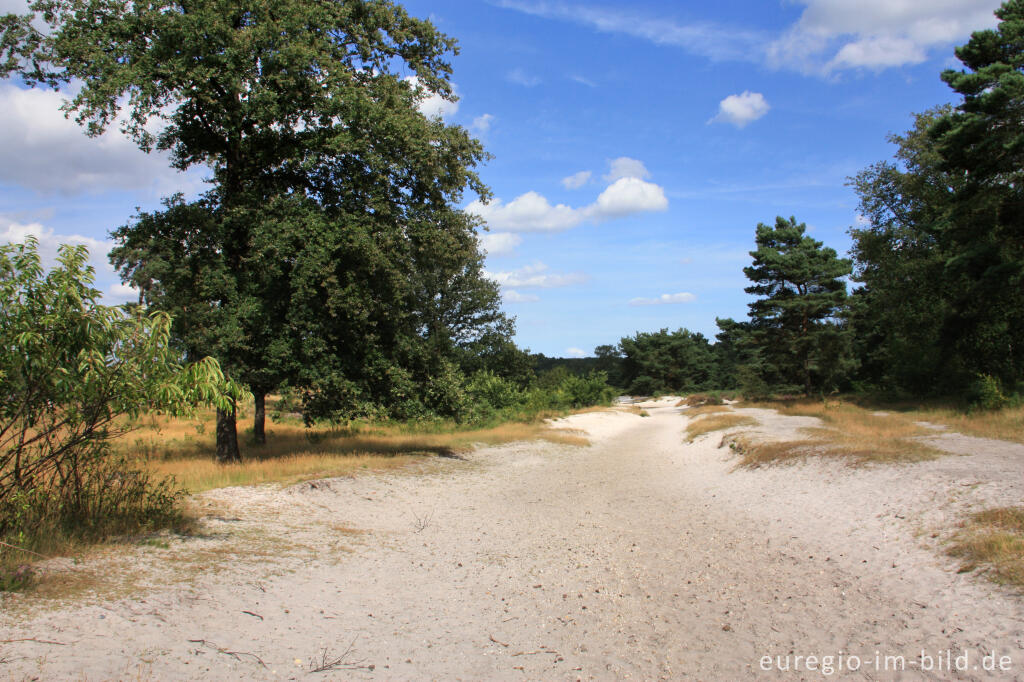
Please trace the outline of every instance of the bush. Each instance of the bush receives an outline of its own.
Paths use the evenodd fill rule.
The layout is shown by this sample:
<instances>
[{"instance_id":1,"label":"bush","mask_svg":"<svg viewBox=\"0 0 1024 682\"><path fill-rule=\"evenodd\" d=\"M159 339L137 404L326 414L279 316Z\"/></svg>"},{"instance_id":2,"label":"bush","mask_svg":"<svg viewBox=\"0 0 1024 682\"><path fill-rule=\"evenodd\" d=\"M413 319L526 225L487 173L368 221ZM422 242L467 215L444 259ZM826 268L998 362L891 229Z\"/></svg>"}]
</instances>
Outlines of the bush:
<instances>
[{"instance_id":1,"label":"bush","mask_svg":"<svg viewBox=\"0 0 1024 682\"><path fill-rule=\"evenodd\" d=\"M1012 401L1004 394L1001 383L998 378L985 374L978 374L969 390L968 399L970 407L985 410L993 410L1008 406Z\"/></svg>"},{"instance_id":2,"label":"bush","mask_svg":"<svg viewBox=\"0 0 1024 682\"><path fill-rule=\"evenodd\" d=\"M524 402L524 393L511 381L500 377L487 370L482 370L473 374L468 383L466 391L473 421L482 421L521 406Z\"/></svg>"},{"instance_id":3,"label":"bush","mask_svg":"<svg viewBox=\"0 0 1024 682\"><path fill-rule=\"evenodd\" d=\"M93 274L85 247L60 247L57 266L45 276L34 239L24 245L0 245L0 534L0 540L26 549L45 539L52 546L57 535L93 538L165 524L175 516L176 492L166 484L156 482L111 453L110 440L130 430L137 417L148 410L187 415L199 402L230 409L232 401L244 397L238 387L228 381L211 358L182 368L169 344L170 319L164 314L147 315L97 303L100 292L92 288ZM10 547L0 545L0 571L17 558Z\"/></svg>"},{"instance_id":4,"label":"bush","mask_svg":"<svg viewBox=\"0 0 1024 682\"><path fill-rule=\"evenodd\" d=\"M614 389L607 384L607 373L602 371L590 372L585 377L571 376L564 380L560 389L565 392L571 407L577 408L610 403L615 394Z\"/></svg>"}]
</instances>

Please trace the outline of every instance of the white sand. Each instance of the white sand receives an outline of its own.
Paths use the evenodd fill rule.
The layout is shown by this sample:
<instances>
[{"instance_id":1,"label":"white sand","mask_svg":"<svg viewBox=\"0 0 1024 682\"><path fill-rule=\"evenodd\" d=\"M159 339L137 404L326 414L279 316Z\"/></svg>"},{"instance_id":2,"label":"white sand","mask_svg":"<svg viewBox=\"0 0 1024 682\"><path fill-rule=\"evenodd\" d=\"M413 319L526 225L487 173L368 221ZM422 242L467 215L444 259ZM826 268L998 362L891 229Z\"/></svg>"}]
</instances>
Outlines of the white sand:
<instances>
[{"instance_id":1,"label":"white sand","mask_svg":"<svg viewBox=\"0 0 1024 682\"><path fill-rule=\"evenodd\" d=\"M753 673L788 679L821 679L820 671L761 672L761 656L855 654L863 661L857 679L1022 679L1024 675L1024 610L1021 598L974 575L960 574L939 545L966 510L1016 502L1024 498L1024 447L941 433L935 442L966 453L919 464L851 469L833 461L734 471L735 461L716 433L684 445L685 420L669 398L644 407L651 417L609 412L573 416L557 426L587 430L594 444L583 448L529 442L477 450L465 461L444 461L422 473L336 479L286 488L237 488L207 493L207 537L173 542L171 548L139 547L62 570L121 572L137 577L134 587L79 596L57 605L31 596L4 597L0 639L36 638L65 645L26 641L0 644L0 678L268 679L309 677L309 660L326 653L349 664L324 674L333 679L741 679ZM1012 658L1010 671L922 672L916 668L921 651L968 653L970 666L980 665L982 649ZM906 671L899 674L873 668L875 653L906 656ZM792 428L785 419L760 414L774 431ZM188 559L210 565L197 573Z\"/></svg>"}]
</instances>

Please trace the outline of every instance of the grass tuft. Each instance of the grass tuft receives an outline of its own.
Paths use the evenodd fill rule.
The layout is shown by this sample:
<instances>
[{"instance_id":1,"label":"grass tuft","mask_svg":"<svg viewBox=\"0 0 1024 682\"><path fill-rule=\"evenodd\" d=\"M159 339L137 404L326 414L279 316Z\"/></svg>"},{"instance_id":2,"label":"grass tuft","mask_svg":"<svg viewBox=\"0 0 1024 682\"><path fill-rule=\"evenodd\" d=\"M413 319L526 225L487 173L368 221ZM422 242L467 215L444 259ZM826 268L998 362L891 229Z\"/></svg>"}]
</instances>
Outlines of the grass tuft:
<instances>
[{"instance_id":1,"label":"grass tuft","mask_svg":"<svg viewBox=\"0 0 1024 682\"><path fill-rule=\"evenodd\" d=\"M853 465L871 462L917 462L947 454L916 439L932 433L914 422L913 418L901 413L878 411L839 401L792 400L781 402L758 403L757 407L773 409L786 416L805 416L819 418L825 426L803 429L811 437L805 440L777 442L736 441L733 449L742 454L741 466L752 467L814 455L836 456L845 458Z\"/></svg>"},{"instance_id":2,"label":"grass tuft","mask_svg":"<svg viewBox=\"0 0 1024 682\"><path fill-rule=\"evenodd\" d=\"M754 425L758 422L754 419L747 416L732 413L728 414L711 414L691 420L687 425L686 433L688 441L692 442L699 437L712 432L743 426Z\"/></svg>"},{"instance_id":3,"label":"grass tuft","mask_svg":"<svg viewBox=\"0 0 1024 682\"><path fill-rule=\"evenodd\" d=\"M1012 585L1024 591L1024 507L1003 507L980 512L972 515L954 539L954 543L949 550L949 555L963 559L960 572L967 572L980 568L996 582Z\"/></svg>"}]
</instances>

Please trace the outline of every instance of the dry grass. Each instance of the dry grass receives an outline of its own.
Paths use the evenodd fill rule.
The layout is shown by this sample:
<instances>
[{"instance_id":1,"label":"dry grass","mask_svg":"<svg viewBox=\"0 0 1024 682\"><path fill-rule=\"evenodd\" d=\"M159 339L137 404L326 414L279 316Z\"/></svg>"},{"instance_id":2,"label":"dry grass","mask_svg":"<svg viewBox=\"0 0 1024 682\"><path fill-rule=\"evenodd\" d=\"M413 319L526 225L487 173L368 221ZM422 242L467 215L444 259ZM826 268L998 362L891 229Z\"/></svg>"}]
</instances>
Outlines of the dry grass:
<instances>
[{"instance_id":1,"label":"dry grass","mask_svg":"<svg viewBox=\"0 0 1024 682\"><path fill-rule=\"evenodd\" d=\"M694 417L716 413L730 412L732 410L728 406L720 405L702 405L704 406L694 407L685 410L681 414L686 417Z\"/></svg>"},{"instance_id":2,"label":"dry grass","mask_svg":"<svg viewBox=\"0 0 1024 682\"><path fill-rule=\"evenodd\" d=\"M960 572L966 572L981 568L995 581L1024 589L1024 507L1006 507L988 510L972 515L956 538L948 553L963 560Z\"/></svg>"},{"instance_id":3,"label":"dry grass","mask_svg":"<svg viewBox=\"0 0 1024 682\"><path fill-rule=\"evenodd\" d=\"M837 401L824 402L808 400L779 403L763 403L756 406L774 409L783 415L816 417L824 423L822 427L803 429L811 437L806 440L778 442L757 442L749 440L733 440L729 445L742 455L741 466L754 467L769 463L796 459L810 455L841 456L853 464L872 462L912 462L930 459L946 454L915 438L931 433L915 423L913 418L901 413L881 413L848 403Z\"/></svg>"},{"instance_id":4,"label":"dry grass","mask_svg":"<svg viewBox=\"0 0 1024 682\"><path fill-rule=\"evenodd\" d=\"M989 411L978 410L968 413L952 408L918 408L909 410L904 413L910 419L942 424L954 431L972 436L1024 443L1024 405Z\"/></svg>"},{"instance_id":5,"label":"dry grass","mask_svg":"<svg viewBox=\"0 0 1024 682\"><path fill-rule=\"evenodd\" d=\"M752 406L775 408L782 414L818 416L836 407L847 410L861 410L866 412L885 411L909 424L919 421L941 424L953 431L973 436L1024 443L1024 406L1009 407L997 410L978 410L967 412L956 407L946 405L932 406L913 404L862 404L859 408L850 402L808 400L800 400L760 403Z\"/></svg>"},{"instance_id":6,"label":"dry grass","mask_svg":"<svg viewBox=\"0 0 1024 682\"><path fill-rule=\"evenodd\" d=\"M695 419L689 422L686 429L687 439L691 442L701 436L716 431L756 424L756 420L750 417L732 413L728 414L712 414Z\"/></svg>"},{"instance_id":7,"label":"dry grass","mask_svg":"<svg viewBox=\"0 0 1024 682\"><path fill-rule=\"evenodd\" d=\"M674 407L698 407L708 405L720 405L724 402L720 397L703 393L689 394L676 403Z\"/></svg>"},{"instance_id":8,"label":"dry grass","mask_svg":"<svg viewBox=\"0 0 1024 682\"><path fill-rule=\"evenodd\" d=\"M393 470L434 457L452 457L469 450L476 444L497 444L522 440L542 439L561 444L581 446L589 444L579 431L549 428L543 423L508 423L485 429L420 432L406 425L357 423L344 427L318 426L308 429L294 420L267 423L267 445L259 446L251 443L240 433L241 464L224 466L214 462L214 415L204 412L195 422L149 415L139 423L140 428L119 440L117 448L160 476L174 476L178 484L191 493L213 488L274 482L292 483L313 478L349 475L357 472Z\"/></svg>"}]
</instances>

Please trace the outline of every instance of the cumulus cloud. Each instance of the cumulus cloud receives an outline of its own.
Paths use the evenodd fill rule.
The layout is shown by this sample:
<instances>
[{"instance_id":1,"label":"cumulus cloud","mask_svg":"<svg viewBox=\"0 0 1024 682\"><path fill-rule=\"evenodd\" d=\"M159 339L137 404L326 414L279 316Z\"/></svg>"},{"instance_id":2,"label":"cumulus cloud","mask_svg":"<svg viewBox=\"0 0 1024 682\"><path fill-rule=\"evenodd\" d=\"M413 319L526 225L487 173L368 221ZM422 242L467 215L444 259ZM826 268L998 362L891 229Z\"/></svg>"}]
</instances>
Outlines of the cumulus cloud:
<instances>
[{"instance_id":1,"label":"cumulus cloud","mask_svg":"<svg viewBox=\"0 0 1024 682\"><path fill-rule=\"evenodd\" d=\"M567 189L578 189L587 183L590 179L592 175L591 171L581 171L566 177L561 180L561 184Z\"/></svg>"},{"instance_id":2,"label":"cumulus cloud","mask_svg":"<svg viewBox=\"0 0 1024 682\"><path fill-rule=\"evenodd\" d=\"M565 350L566 357L575 358L581 358L586 357L587 354L586 351L576 347L570 347Z\"/></svg>"},{"instance_id":3,"label":"cumulus cloud","mask_svg":"<svg viewBox=\"0 0 1024 682\"><path fill-rule=\"evenodd\" d=\"M686 292L671 294L663 294L654 298L648 298L642 297L634 298L629 301L629 305L634 306L639 306L688 303L693 301L697 298L694 294Z\"/></svg>"},{"instance_id":4,"label":"cumulus cloud","mask_svg":"<svg viewBox=\"0 0 1024 682\"><path fill-rule=\"evenodd\" d=\"M769 111L770 107L762 94L746 91L738 95L730 95L720 102L718 114L708 122L728 122L738 128L743 128L748 124L762 117Z\"/></svg>"},{"instance_id":5,"label":"cumulus cloud","mask_svg":"<svg viewBox=\"0 0 1024 682\"><path fill-rule=\"evenodd\" d=\"M510 303L526 303L535 302L540 300L538 296L531 294L523 294L515 290L504 290L502 296L504 301Z\"/></svg>"},{"instance_id":6,"label":"cumulus cloud","mask_svg":"<svg viewBox=\"0 0 1024 682\"><path fill-rule=\"evenodd\" d=\"M89 252L89 264L95 268L98 277L105 275L113 277L115 272L107 259L107 254L112 247L112 243L76 234L67 235L59 234L37 222L21 223L0 215L0 243L24 243L30 235L38 241L38 251L44 267L49 268L55 265L59 246L65 244L76 246L83 245L87 247Z\"/></svg>"},{"instance_id":7,"label":"cumulus cloud","mask_svg":"<svg viewBox=\"0 0 1024 682\"><path fill-rule=\"evenodd\" d=\"M486 134L490 129L492 124L495 119L494 115L487 113L485 113L480 116L474 118L471 127L476 134Z\"/></svg>"},{"instance_id":8,"label":"cumulus cloud","mask_svg":"<svg viewBox=\"0 0 1024 682\"><path fill-rule=\"evenodd\" d=\"M806 7L799 20L782 35L768 45L766 51L769 62L775 65L796 68L805 72L829 73L844 69L863 68L878 70L926 61L932 49L949 45L966 38L973 31L994 26L996 22L993 12L1000 4L1000 0L931 0L927 3L908 0L797 0Z\"/></svg>"},{"instance_id":9,"label":"cumulus cloud","mask_svg":"<svg viewBox=\"0 0 1024 682\"><path fill-rule=\"evenodd\" d=\"M488 255L495 256L506 255L512 253L522 243L522 237L517 234L506 232L488 232L480 235L480 239L481 245Z\"/></svg>"},{"instance_id":10,"label":"cumulus cloud","mask_svg":"<svg viewBox=\"0 0 1024 682\"><path fill-rule=\"evenodd\" d=\"M576 208L565 204L552 205L546 197L534 191L527 192L506 203L497 198L486 205L477 199L467 206L466 210L483 218L492 229L513 232L551 232L567 230L587 221L595 223L639 213L665 211L669 205L662 186L644 180L649 174L642 162L624 157L609 162L610 172L604 177L610 184L592 204ZM563 186L570 189L581 186L591 178L590 171L583 171L562 179Z\"/></svg>"},{"instance_id":11,"label":"cumulus cloud","mask_svg":"<svg viewBox=\"0 0 1024 682\"><path fill-rule=\"evenodd\" d=\"M583 210L591 220L598 221L623 217L634 213L667 211L668 202L662 187L635 177L625 177L617 180L601 193L596 202Z\"/></svg>"},{"instance_id":12,"label":"cumulus cloud","mask_svg":"<svg viewBox=\"0 0 1024 682\"><path fill-rule=\"evenodd\" d=\"M561 231L574 227L584 220L585 216L581 211L564 204L551 205L545 197L534 191L530 191L505 204L499 197L486 204L477 199L467 206L466 211L478 215L485 220L492 229L516 232L546 232Z\"/></svg>"},{"instance_id":13,"label":"cumulus cloud","mask_svg":"<svg viewBox=\"0 0 1024 682\"><path fill-rule=\"evenodd\" d=\"M147 155L114 126L101 136L91 139L74 120L66 119L60 110L65 98L61 93L50 90L34 89L26 90L6 83L0 85L0 145L3 161L0 165L0 182L21 186L42 193L59 193L70 194L114 189L145 190L157 194L196 191L202 187L199 172L181 173L170 168L167 155L155 152Z\"/></svg>"},{"instance_id":14,"label":"cumulus cloud","mask_svg":"<svg viewBox=\"0 0 1024 682\"><path fill-rule=\"evenodd\" d=\"M425 116L432 118L438 116L445 118L453 115L458 112L459 105L458 101L450 101L431 91L421 84L419 80L416 76L407 76L405 81L410 83L414 89L419 90L419 98L418 109ZM457 93L457 88L453 85L453 93Z\"/></svg>"},{"instance_id":15,"label":"cumulus cloud","mask_svg":"<svg viewBox=\"0 0 1024 682\"><path fill-rule=\"evenodd\" d=\"M503 287L532 288L555 288L579 284L587 281L587 276L582 273L570 273L564 274L548 273L548 266L540 261L511 271L497 272L489 272L485 271L485 275Z\"/></svg>"},{"instance_id":16,"label":"cumulus cloud","mask_svg":"<svg viewBox=\"0 0 1024 682\"><path fill-rule=\"evenodd\" d=\"M540 78L529 73L523 69L518 67L508 72L507 79L511 82L526 87L534 87L542 82Z\"/></svg>"},{"instance_id":17,"label":"cumulus cloud","mask_svg":"<svg viewBox=\"0 0 1024 682\"><path fill-rule=\"evenodd\" d=\"M613 183L617 180L624 178L634 178L645 179L650 177L650 173L641 161L627 157L620 157L609 161L609 171L603 178L609 183Z\"/></svg>"}]
</instances>

